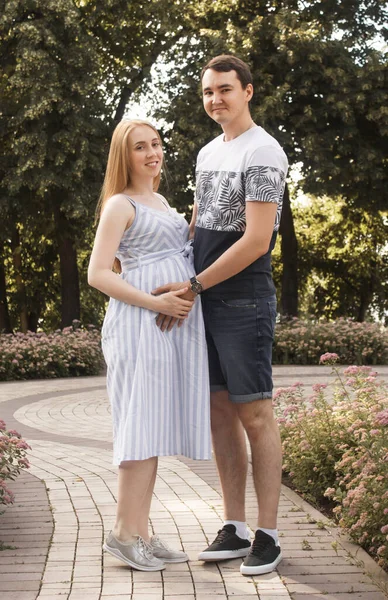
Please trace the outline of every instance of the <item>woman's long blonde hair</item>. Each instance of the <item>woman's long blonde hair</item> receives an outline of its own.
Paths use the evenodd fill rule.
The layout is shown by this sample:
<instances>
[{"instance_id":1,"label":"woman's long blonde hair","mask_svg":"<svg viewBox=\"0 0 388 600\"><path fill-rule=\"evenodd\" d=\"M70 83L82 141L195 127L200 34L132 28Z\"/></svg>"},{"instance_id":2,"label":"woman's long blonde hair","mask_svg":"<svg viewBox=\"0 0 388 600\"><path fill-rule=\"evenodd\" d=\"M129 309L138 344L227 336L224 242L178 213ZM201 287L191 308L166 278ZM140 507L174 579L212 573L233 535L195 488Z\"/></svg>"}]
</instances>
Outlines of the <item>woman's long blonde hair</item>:
<instances>
[{"instance_id":1,"label":"woman's long blonde hair","mask_svg":"<svg viewBox=\"0 0 388 600\"><path fill-rule=\"evenodd\" d=\"M145 125L151 128L155 133L162 144L160 135L154 126L146 120L136 119L123 119L116 127L113 133L110 147L105 175L98 203L96 209L96 223L100 217L106 202L111 196L122 192L129 186L131 182L129 160L129 148L128 135L134 130L136 126ZM114 258L113 269L116 273L121 273L121 264L118 258ZM155 192L158 190L160 182L160 172L154 179L153 188Z\"/></svg>"},{"instance_id":2,"label":"woman's long blonde hair","mask_svg":"<svg viewBox=\"0 0 388 600\"><path fill-rule=\"evenodd\" d=\"M137 119L123 119L116 127L112 137L104 180L96 210L96 221L100 216L106 202L113 195L123 192L131 184L129 161L129 150L128 135L138 126L144 125L149 127L155 132L161 144L161 139L157 130L152 124L145 120ZM153 188L157 192L160 182L160 172L154 179Z\"/></svg>"}]
</instances>

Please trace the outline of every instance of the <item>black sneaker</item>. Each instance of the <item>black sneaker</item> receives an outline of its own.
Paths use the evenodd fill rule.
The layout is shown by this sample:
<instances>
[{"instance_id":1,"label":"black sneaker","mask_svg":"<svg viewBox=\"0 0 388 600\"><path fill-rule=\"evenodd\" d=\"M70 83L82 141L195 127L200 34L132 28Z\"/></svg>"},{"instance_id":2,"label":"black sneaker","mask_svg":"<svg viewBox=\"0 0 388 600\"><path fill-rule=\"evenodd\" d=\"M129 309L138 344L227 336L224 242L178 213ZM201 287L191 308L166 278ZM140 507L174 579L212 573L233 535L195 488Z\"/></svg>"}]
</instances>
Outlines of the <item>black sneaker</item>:
<instances>
[{"instance_id":1,"label":"black sneaker","mask_svg":"<svg viewBox=\"0 0 388 600\"><path fill-rule=\"evenodd\" d=\"M198 555L198 560L209 561L215 561L245 557L248 553L251 546L249 539L243 539L236 535L236 527L232 524L225 524L222 529L218 531L218 535L210 546Z\"/></svg>"},{"instance_id":2,"label":"black sneaker","mask_svg":"<svg viewBox=\"0 0 388 600\"><path fill-rule=\"evenodd\" d=\"M246 557L240 568L240 572L245 575L258 575L268 573L274 570L281 561L282 559L281 549L279 545L277 545L272 537L261 530L257 530L255 536L250 552Z\"/></svg>"}]
</instances>

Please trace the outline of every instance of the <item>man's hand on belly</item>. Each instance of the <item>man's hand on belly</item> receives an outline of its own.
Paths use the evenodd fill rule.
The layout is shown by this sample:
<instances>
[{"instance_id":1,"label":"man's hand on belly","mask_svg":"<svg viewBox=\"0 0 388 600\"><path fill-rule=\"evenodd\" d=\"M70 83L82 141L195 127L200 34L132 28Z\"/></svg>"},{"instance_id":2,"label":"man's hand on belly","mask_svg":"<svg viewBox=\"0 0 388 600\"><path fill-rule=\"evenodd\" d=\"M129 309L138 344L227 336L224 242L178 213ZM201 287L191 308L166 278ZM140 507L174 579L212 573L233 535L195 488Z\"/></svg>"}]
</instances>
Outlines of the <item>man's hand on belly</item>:
<instances>
[{"instance_id":1,"label":"man's hand on belly","mask_svg":"<svg viewBox=\"0 0 388 600\"><path fill-rule=\"evenodd\" d=\"M182 327L184 320L170 317L170 316L159 313L156 322L157 326L163 331L171 331L175 324L178 323L178 327ZM190 287L190 281L184 282L177 282L166 284L157 288L151 292L154 295L158 295L172 291L176 291L185 287ZM195 300L196 294L189 289L181 298L189 300Z\"/></svg>"}]
</instances>

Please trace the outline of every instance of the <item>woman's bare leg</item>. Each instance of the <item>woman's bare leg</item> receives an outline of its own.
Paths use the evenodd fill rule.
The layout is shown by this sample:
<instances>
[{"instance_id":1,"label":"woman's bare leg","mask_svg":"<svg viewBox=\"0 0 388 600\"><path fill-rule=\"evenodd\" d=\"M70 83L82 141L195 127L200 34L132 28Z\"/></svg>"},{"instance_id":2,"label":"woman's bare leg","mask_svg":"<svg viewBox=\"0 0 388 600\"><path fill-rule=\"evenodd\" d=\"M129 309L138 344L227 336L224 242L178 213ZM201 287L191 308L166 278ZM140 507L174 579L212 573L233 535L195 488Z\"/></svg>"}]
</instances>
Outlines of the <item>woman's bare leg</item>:
<instances>
[{"instance_id":1,"label":"woman's bare leg","mask_svg":"<svg viewBox=\"0 0 388 600\"><path fill-rule=\"evenodd\" d=\"M121 541L130 541L135 535L139 535L148 541L148 521L153 488L155 481L157 466L157 457L153 457L148 459L140 461L123 461L119 467L118 480L118 492L116 521L113 531L114 536Z\"/></svg>"}]
</instances>

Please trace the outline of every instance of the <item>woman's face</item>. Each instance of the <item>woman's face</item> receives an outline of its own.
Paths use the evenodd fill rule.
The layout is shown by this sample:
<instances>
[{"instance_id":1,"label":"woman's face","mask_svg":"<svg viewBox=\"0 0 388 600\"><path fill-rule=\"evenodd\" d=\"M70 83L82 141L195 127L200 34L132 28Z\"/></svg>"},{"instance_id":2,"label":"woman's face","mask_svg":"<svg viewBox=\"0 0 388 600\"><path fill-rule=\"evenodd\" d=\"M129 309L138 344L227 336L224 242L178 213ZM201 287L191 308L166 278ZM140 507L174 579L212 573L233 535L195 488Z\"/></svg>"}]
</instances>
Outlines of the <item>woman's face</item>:
<instances>
[{"instance_id":1,"label":"woman's face","mask_svg":"<svg viewBox=\"0 0 388 600\"><path fill-rule=\"evenodd\" d=\"M131 174L131 178L156 177L159 173L162 167L163 153L158 135L152 128L146 125L138 125L128 134L129 152L129 163Z\"/></svg>"}]
</instances>

